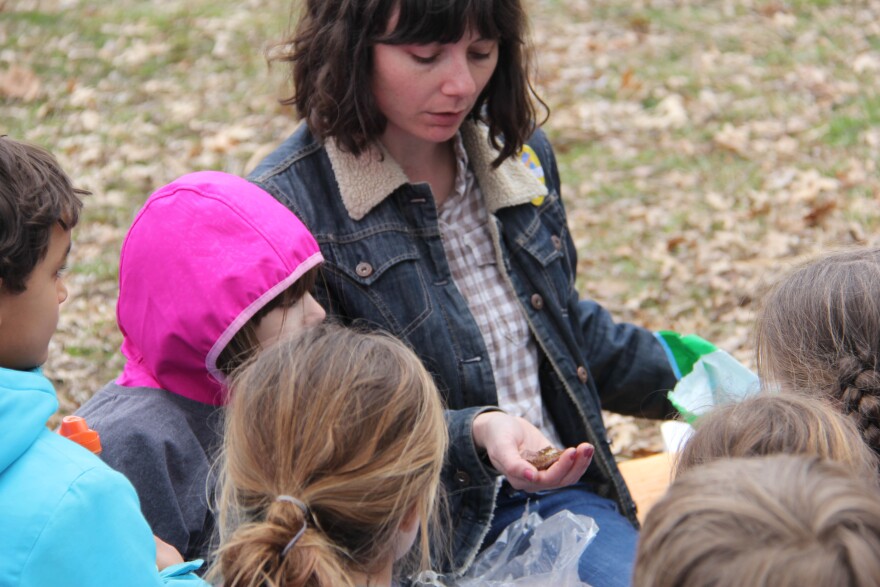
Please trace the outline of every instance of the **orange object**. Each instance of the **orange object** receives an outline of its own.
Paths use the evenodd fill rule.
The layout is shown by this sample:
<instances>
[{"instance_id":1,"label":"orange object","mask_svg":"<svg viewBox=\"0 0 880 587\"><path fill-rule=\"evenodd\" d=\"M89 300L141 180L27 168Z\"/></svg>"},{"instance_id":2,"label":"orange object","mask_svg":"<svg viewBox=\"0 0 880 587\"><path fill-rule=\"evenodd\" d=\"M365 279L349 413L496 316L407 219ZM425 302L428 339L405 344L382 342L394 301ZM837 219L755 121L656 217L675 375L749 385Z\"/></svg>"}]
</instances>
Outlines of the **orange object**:
<instances>
[{"instance_id":1,"label":"orange object","mask_svg":"<svg viewBox=\"0 0 880 587\"><path fill-rule=\"evenodd\" d=\"M637 505L639 521L643 522L648 511L658 500L664 496L671 482L673 463L676 457L672 454L665 452L646 457L638 458L618 463L620 471Z\"/></svg>"},{"instance_id":2,"label":"orange object","mask_svg":"<svg viewBox=\"0 0 880 587\"><path fill-rule=\"evenodd\" d=\"M100 454L102 449L98 432L89 428L84 418L77 416L65 416L62 420L61 427L59 433L63 436L81 445L95 454Z\"/></svg>"}]
</instances>

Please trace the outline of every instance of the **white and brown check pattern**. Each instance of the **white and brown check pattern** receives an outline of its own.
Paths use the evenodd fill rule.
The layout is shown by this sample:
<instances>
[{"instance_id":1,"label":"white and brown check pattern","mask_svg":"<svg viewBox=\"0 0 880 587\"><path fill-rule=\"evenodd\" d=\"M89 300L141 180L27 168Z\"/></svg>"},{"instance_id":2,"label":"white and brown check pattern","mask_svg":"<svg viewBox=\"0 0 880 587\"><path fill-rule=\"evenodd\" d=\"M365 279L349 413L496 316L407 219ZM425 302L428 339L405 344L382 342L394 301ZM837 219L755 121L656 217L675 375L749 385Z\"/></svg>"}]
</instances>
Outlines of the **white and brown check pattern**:
<instances>
[{"instance_id":1,"label":"white and brown check pattern","mask_svg":"<svg viewBox=\"0 0 880 587\"><path fill-rule=\"evenodd\" d=\"M482 335L487 348L496 384L499 407L513 415L521 416L537 426L555 445L559 446L558 436L542 404L538 376L538 351L536 342L529 329L526 317L511 288L499 270L488 223L490 219L481 191L470 166L459 134L455 141L457 172L454 190L439 209L439 225L445 251L453 279L465 299Z\"/></svg>"}]
</instances>

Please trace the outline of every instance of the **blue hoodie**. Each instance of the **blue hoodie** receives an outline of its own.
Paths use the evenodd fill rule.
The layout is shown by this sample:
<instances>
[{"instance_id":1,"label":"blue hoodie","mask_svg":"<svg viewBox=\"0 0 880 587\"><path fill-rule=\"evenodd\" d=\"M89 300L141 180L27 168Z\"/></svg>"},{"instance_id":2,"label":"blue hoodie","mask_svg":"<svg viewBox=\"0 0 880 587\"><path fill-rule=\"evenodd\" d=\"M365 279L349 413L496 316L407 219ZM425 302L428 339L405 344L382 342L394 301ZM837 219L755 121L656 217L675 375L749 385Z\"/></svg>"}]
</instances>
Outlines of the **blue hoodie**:
<instances>
[{"instance_id":1,"label":"blue hoodie","mask_svg":"<svg viewBox=\"0 0 880 587\"><path fill-rule=\"evenodd\" d=\"M136 493L124 476L112 470L88 450L48 430L45 423L59 406L52 384L38 371L19 371L0 368L0 496L0 586L43 587L51 585L74 585L78 587L151 586L186 583L193 586L205 583L188 573L193 565L185 565L160 575L156 568L156 548L150 529L141 513Z\"/></svg>"}]
</instances>

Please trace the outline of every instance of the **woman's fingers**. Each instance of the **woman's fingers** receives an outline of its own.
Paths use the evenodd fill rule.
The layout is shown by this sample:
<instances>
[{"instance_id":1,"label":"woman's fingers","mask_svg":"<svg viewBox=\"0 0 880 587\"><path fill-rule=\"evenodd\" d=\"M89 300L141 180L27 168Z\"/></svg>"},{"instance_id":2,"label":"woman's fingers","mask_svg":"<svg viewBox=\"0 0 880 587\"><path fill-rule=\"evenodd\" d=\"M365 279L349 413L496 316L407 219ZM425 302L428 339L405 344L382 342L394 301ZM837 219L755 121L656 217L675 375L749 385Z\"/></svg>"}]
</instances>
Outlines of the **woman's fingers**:
<instances>
[{"instance_id":1,"label":"woman's fingers","mask_svg":"<svg viewBox=\"0 0 880 587\"><path fill-rule=\"evenodd\" d=\"M502 474L515 489L533 492L554 489L571 485L580 479L591 462L594 450L592 446L586 443L582 443L576 447L565 449L561 456L548 469L540 471L522 455L538 453L549 445L547 438L532 424L520 417L514 417L499 411L481 413L474 422L474 438L477 445L486 449L493 466Z\"/></svg>"},{"instance_id":2,"label":"woman's fingers","mask_svg":"<svg viewBox=\"0 0 880 587\"><path fill-rule=\"evenodd\" d=\"M578 482L583 475L590 464L594 453L594 449L592 445L584 443L575 448L571 461L571 466L562 479L557 487L564 487Z\"/></svg>"},{"instance_id":3,"label":"woman's fingers","mask_svg":"<svg viewBox=\"0 0 880 587\"><path fill-rule=\"evenodd\" d=\"M551 467L544 471L538 471L530 463L521 468L519 474L513 473L507 476L509 483L516 489L531 492L544 491L564 487L577 482L583 475L590 463L593 455L593 446L584 443L575 448L567 448L557 461Z\"/></svg>"}]
</instances>

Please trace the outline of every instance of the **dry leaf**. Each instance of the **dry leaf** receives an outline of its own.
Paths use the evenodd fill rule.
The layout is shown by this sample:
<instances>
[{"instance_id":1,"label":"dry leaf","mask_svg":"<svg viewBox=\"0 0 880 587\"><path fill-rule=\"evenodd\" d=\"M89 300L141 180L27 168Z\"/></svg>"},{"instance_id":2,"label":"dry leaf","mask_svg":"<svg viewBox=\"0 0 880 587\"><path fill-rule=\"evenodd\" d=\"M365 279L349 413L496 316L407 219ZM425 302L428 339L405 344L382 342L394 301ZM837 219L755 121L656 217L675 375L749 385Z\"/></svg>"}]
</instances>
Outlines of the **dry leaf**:
<instances>
[{"instance_id":1,"label":"dry leaf","mask_svg":"<svg viewBox=\"0 0 880 587\"><path fill-rule=\"evenodd\" d=\"M827 201L819 203L811 208L804 218L808 226L814 227L821 223L825 217L829 215L837 206L836 200L828 200Z\"/></svg>"},{"instance_id":2,"label":"dry leaf","mask_svg":"<svg viewBox=\"0 0 880 587\"><path fill-rule=\"evenodd\" d=\"M10 98L19 99L25 102L30 102L36 99L40 93L40 81L34 72L29 69L15 65L12 65L9 69L0 73L0 96L5 96Z\"/></svg>"}]
</instances>

